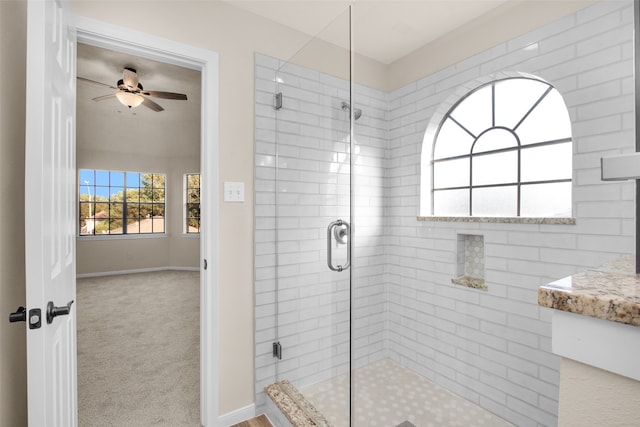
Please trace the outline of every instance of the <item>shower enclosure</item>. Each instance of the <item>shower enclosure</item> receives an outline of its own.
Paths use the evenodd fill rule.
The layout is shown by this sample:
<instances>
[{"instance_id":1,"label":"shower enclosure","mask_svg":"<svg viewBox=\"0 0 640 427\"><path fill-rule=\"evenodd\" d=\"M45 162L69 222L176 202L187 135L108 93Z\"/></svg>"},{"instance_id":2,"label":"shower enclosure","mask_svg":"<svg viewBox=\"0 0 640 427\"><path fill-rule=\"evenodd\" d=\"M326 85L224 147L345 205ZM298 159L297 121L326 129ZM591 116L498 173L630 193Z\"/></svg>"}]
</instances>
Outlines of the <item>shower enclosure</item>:
<instances>
[{"instance_id":1,"label":"shower enclosure","mask_svg":"<svg viewBox=\"0 0 640 427\"><path fill-rule=\"evenodd\" d=\"M258 406L265 400L261 387L272 382L291 384L319 411L310 415L318 425L351 426L394 426L412 417L405 410L390 407L397 402L388 400L389 386L420 387L410 381L411 373L388 359L385 343L387 301L385 269L385 161L387 149L387 95L382 91L355 84L353 80L353 55L351 49L351 9L347 10L287 62L258 55L256 74L262 77L257 84L256 168L256 264L266 268L257 270L256 284L257 372Z\"/></svg>"},{"instance_id":2,"label":"shower enclosure","mask_svg":"<svg viewBox=\"0 0 640 427\"><path fill-rule=\"evenodd\" d=\"M550 315L537 305L538 286L632 252L633 230L623 224L634 215L627 200L630 190L608 191L603 208L590 195L599 184L599 168L591 160L619 151L633 151L631 85L633 80L631 0L599 2L389 92L359 84L358 71L367 65L353 51L351 6L287 60L256 54L255 113L255 375L256 411L268 413L278 426L290 423L264 389L276 383L290 406L301 407L296 416L310 417L319 426L357 427L509 425L544 426L557 424L560 359L551 352ZM473 90L475 79L509 75L522 72L548 82L562 95L571 114L573 134L573 216L553 222L429 221L419 219L422 142L441 106L461 89ZM473 251L473 270L488 280L481 289L453 280L465 273ZM605 130L616 138L601 139L601 127L591 122L613 124ZM599 245L600 238L617 245Z\"/></svg>"},{"instance_id":3,"label":"shower enclosure","mask_svg":"<svg viewBox=\"0 0 640 427\"><path fill-rule=\"evenodd\" d=\"M329 426L390 427L409 421L416 424L424 414L421 405L429 398L453 398L441 389L425 387L423 378L389 357L386 341L388 302L384 244L394 239L386 233L385 226L401 226L385 219L385 161L387 154L387 93L353 83L353 54L351 48L351 11L350 7L286 62L260 55L256 56L256 275L256 391L259 410L267 401L262 388L268 384L279 382L316 424ZM288 423L272 410L270 415L277 425ZM471 405L461 404L468 416L475 416Z\"/></svg>"}]
</instances>

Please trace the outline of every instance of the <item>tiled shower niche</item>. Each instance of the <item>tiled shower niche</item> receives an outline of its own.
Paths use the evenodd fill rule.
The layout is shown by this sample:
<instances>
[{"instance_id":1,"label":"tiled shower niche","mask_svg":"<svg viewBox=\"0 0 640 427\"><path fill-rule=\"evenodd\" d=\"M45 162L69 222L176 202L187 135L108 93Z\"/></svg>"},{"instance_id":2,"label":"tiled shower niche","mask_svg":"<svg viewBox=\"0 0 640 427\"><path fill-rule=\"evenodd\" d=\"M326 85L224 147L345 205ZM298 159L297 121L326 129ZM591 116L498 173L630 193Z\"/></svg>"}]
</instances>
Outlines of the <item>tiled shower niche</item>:
<instances>
[{"instance_id":1,"label":"tiled shower niche","mask_svg":"<svg viewBox=\"0 0 640 427\"><path fill-rule=\"evenodd\" d=\"M458 234L458 265L457 276L452 279L452 283L459 285L482 290L487 290L487 286L485 282L484 273L485 268L484 247L484 237L481 235Z\"/></svg>"}]
</instances>

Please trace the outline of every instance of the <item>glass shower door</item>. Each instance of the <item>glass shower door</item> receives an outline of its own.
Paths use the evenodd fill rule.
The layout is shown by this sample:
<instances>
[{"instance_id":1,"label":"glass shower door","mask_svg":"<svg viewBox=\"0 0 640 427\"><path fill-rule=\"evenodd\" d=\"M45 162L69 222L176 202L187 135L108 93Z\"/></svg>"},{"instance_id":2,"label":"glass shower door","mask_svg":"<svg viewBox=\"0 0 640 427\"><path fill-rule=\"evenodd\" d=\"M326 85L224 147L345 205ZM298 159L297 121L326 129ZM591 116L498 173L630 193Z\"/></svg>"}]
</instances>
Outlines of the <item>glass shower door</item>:
<instances>
[{"instance_id":1,"label":"glass shower door","mask_svg":"<svg viewBox=\"0 0 640 427\"><path fill-rule=\"evenodd\" d=\"M319 412L309 411L308 416L327 419L334 426L348 426L350 413L350 312L351 140L350 108L351 102L349 31L349 13L348 9L286 63L281 63L275 74L276 93L274 97L275 118L274 177L275 207L274 211L275 243L275 340L273 348L276 359L276 379L293 385Z\"/></svg>"}]
</instances>

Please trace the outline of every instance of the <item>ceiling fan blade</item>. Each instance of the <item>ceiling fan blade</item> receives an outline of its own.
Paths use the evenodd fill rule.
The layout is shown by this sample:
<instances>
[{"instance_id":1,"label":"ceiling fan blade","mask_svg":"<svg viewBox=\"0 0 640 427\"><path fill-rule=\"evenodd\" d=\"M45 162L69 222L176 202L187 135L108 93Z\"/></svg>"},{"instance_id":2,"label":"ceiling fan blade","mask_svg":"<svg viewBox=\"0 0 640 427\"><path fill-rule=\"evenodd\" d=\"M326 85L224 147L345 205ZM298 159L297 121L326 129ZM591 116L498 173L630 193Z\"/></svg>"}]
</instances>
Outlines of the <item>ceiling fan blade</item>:
<instances>
[{"instance_id":1,"label":"ceiling fan blade","mask_svg":"<svg viewBox=\"0 0 640 427\"><path fill-rule=\"evenodd\" d=\"M144 95L160 98L166 99L179 100L187 100L187 95L185 94L176 93L159 91L141 91L140 93Z\"/></svg>"},{"instance_id":2,"label":"ceiling fan blade","mask_svg":"<svg viewBox=\"0 0 640 427\"><path fill-rule=\"evenodd\" d=\"M151 100L147 98L144 98L144 100L142 104L143 105L153 110L154 111L159 112L164 110L164 108L158 104Z\"/></svg>"},{"instance_id":3,"label":"ceiling fan blade","mask_svg":"<svg viewBox=\"0 0 640 427\"><path fill-rule=\"evenodd\" d=\"M93 98L92 99L92 100L97 101L101 101L109 99L116 97L116 94L110 94L101 96Z\"/></svg>"},{"instance_id":4,"label":"ceiling fan blade","mask_svg":"<svg viewBox=\"0 0 640 427\"><path fill-rule=\"evenodd\" d=\"M138 90L138 77L136 69L126 67L123 71L123 82L127 89L132 90Z\"/></svg>"},{"instance_id":5,"label":"ceiling fan blade","mask_svg":"<svg viewBox=\"0 0 640 427\"><path fill-rule=\"evenodd\" d=\"M107 84L96 81L86 78L78 76L77 79L83 81L91 83L96 84L107 87L115 90L119 89L115 87Z\"/></svg>"}]
</instances>

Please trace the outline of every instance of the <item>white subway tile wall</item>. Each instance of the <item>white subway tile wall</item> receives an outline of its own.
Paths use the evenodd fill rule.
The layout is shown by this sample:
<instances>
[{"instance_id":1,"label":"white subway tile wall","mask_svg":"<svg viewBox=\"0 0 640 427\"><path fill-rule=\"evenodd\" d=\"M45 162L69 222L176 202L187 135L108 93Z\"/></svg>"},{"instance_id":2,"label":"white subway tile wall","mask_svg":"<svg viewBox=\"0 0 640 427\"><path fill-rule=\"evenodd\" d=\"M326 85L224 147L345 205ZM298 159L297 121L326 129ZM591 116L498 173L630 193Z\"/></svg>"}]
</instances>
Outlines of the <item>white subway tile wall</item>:
<instances>
[{"instance_id":1,"label":"white subway tile wall","mask_svg":"<svg viewBox=\"0 0 640 427\"><path fill-rule=\"evenodd\" d=\"M356 364L363 365L384 357L386 299L384 230L385 174L387 135L387 95L383 92L355 85L351 101L349 82L261 55L256 55L255 227L256 347L256 403L259 408L265 404L263 386L285 378L300 388L349 371L350 306L354 337L353 356ZM351 221L351 188L353 188L353 215L358 219L352 226L354 255L352 260L354 304L350 305L349 271L331 272L327 265L327 225L337 219ZM363 111L356 124L354 154L350 153L349 111L343 101ZM333 266L344 265L347 259L346 246L332 242ZM272 346L277 337L282 347L282 359L276 364L272 356ZM273 106L275 92L282 92L282 108L276 111ZM355 171L351 177L351 162Z\"/></svg>"},{"instance_id":2,"label":"white subway tile wall","mask_svg":"<svg viewBox=\"0 0 640 427\"><path fill-rule=\"evenodd\" d=\"M557 425L559 359L550 352L550 312L537 306L538 286L635 251L634 183L601 182L599 160L602 156L634 151L632 34L633 1L602 1L387 94L355 84L353 104L364 112L355 124L354 193L353 325L354 367L388 357L519 426ZM326 226L332 219L349 218L349 162L347 113L340 108L341 101L349 102L348 82L291 64L281 75L284 98L276 126L274 102L276 70L285 63L262 55L256 55L255 183L256 407L264 406L263 386L284 378L301 387L346 371L349 360L349 288L346 273L330 273L326 266ZM421 153L424 134L438 106L460 87L474 79L503 71L527 72L543 78L559 90L568 106L574 139L573 209L576 225L419 222ZM449 281L459 273L458 235L482 236L484 245L484 276L489 291L457 287ZM277 324L284 357L277 364L271 354ZM344 257L344 248L336 246L335 257Z\"/></svg>"},{"instance_id":3,"label":"white subway tile wall","mask_svg":"<svg viewBox=\"0 0 640 427\"><path fill-rule=\"evenodd\" d=\"M418 214L419 185L413 185L410 192L401 180L387 180L388 224L407 225L405 238L389 237L387 244L389 293L389 351L392 358L402 361L428 377L520 426L557 425L558 359L550 353L550 327L548 313L537 306L537 287L542 284L634 251L635 237L632 183L602 183L599 176L599 158L604 155L634 151L633 122L624 118L633 112L633 91L627 82L633 74L633 62L623 53L632 39L632 1L619 2L602 2L414 83L413 90L419 87L434 95L418 101L406 102L412 92L405 87L390 94L389 178L413 176L420 167L420 155L421 141L412 148L407 141L423 135L435 110L459 85L478 77L502 71L527 72L546 79L561 92L570 112L574 142L574 174L573 207L576 225L475 224L471 225L405 221ZM415 247L414 236L436 236L455 243L456 234L483 235L485 247L485 279L489 287L488 292L460 289L452 296L446 277L439 276L448 266L433 256L424 257L423 275L429 286L418 313L435 313L438 323L418 323L415 331L407 331L408 319L415 321L417 313L407 309L401 297L407 287L415 286L406 260L407 248ZM405 344L419 330L430 332L430 340L418 345L422 360L417 359L416 344ZM408 214L396 206L411 207ZM439 244L440 252L452 251ZM480 295L477 302L470 297Z\"/></svg>"}]
</instances>

